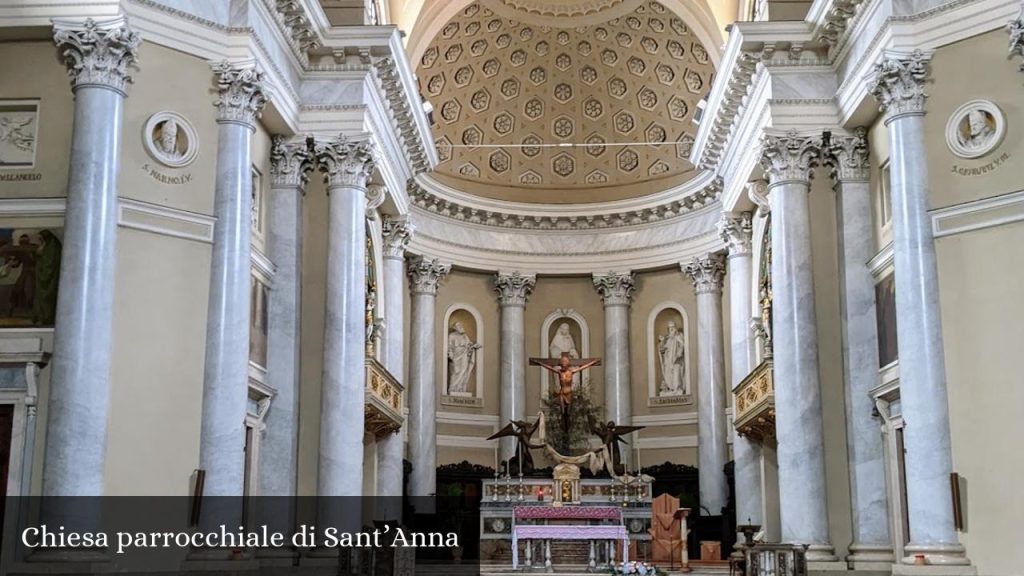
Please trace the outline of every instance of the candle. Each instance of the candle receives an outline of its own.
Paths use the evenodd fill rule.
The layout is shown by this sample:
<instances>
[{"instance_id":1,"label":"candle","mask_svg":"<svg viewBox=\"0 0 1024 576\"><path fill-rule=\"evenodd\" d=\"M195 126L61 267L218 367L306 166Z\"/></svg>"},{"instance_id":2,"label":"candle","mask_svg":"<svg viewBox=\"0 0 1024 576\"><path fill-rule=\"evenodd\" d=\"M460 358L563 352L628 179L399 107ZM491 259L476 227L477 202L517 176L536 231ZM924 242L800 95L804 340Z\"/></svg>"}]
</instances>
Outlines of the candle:
<instances>
[{"instance_id":1,"label":"candle","mask_svg":"<svg viewBox=\"0 0 1024 576\"><path fill-rule=\"evenodd\" d=\"M494 466L495 472L497 475L499 464L498 441L495 441L494 452Z\"/></svg>"}]
</instances>

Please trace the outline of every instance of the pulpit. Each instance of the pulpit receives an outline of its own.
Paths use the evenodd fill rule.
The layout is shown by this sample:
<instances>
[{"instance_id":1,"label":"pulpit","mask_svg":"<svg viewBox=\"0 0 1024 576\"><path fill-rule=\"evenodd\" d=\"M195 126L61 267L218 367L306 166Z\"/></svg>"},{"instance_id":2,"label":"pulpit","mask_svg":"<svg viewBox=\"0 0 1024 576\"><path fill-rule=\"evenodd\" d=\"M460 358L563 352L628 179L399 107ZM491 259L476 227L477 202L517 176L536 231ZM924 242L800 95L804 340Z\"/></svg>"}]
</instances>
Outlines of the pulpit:
<instances>
[{"instance_id":1,"label":"pulpit","mask_svg":"<svg viewBox=\"0 0 1024 576\"><path fill-rule=\"evenodd\" d=\"M652 562L673 565L677 559L682 557L685 521L680 523L679 512L686 510L680 509L679 499L667 494L663 494L653 500L652 507L651 532L652 548Z\"/></svg>"}]
</instances>

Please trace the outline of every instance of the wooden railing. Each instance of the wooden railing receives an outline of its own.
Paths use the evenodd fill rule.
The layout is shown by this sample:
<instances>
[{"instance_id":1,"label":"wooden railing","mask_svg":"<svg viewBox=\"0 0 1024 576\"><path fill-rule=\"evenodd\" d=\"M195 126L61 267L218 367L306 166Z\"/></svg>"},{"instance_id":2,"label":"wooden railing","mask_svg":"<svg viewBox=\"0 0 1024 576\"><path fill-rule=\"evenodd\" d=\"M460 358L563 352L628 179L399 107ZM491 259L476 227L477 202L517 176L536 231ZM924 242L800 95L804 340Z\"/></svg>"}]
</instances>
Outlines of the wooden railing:
<instances>
[{"instance_id":1,"label":"wooden railing","mask_svg":"<svg viewBox=\"0 0 1024 576\"><path fill-rule=\"evenodd\" d=\"M734 392L734 408L735 412L734 425L738 433L760 442L771 441L775 439L775 405L772 361L768 359L759 364L740 384Z\"/></svg>"},{"instance_id":2,"label":"wooden railing","mask_svg":"<svg viewBox=\"0 0 1024 576\"><path fill-rule=\"evenodd\" d=\"M403 421L403 386L376 360L372 358L367 358L365 363L366 369L365 380L366 384L365 393L365 430L379 437L392 433L400 429Z\"/></svg>"}]
</instances>

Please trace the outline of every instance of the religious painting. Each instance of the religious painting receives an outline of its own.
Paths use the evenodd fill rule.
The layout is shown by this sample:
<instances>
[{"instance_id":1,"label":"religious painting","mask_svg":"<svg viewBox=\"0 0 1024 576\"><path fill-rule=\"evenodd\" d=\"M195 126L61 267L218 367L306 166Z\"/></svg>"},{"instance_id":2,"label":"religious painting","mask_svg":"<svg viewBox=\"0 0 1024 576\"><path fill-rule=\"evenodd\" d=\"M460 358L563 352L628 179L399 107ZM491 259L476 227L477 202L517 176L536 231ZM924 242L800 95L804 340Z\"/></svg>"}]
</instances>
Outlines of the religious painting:
<instances>
[{"instance_id":1,"label":"religious painting","mask_svg":"<svg viewBox=\"0 0 1024 576\"><path fill-rule=\"evenodd\" d=\"M895 273L891 273L876 284L876 313L878 338L879 368L890 365L898 359L897 334L897 314L895 300Z\"/></svg>"},{"instance_id":2,"label":"religious painting","mask_svg":"<svg viewBox=\"0 0 1024 576\"><path fill-rule=\"evenodd\" d=\"M60 278L60 263L62 250L63 228L0 228L0 328L29 327L52 327L55 321L57 297Z\"/></svg>"},{"instance_id":3,"label":"religious painting","mask_svg":"<svg viewBox=\"0 0 1024 576\"><path fill-rule=\"evenodd\" d=\"M0 168L17 169L31 168L35 161L36 142L38 122L38 107L36 101L0 101Z\"/></svg>"},{"instance_id":4,"label":"religious painting","mask_svg":"<svg viewBox=\"0 0 1024 576\"><path fill-rule=\"evenodd\" d=\"M583 345L585 340L583 328L578 320L569 316L562 316L554 319L549 325L542 343L546 347L542 352L549 358L560 358L563 353L567 353L571 359L582 359L587 353ZM558 375L544 371L543 375L544 381L549 383L547 387L542 387L542 393L546 398L550 390L559 390ZM573 380L573 388L576 389L590 382L585 373L577 373Z\"/></svg>"},{"instance_id":5,"label":"religious painting","mask_svg":"<svg viewBox=\"0 0 1024 576\"><path fill-rule=\"evenodd\" d=\"M267 367L269 286L253 276L251 280L250 325L250 353L249 357L251 362L261 367Z\"/></svg>"},{"instance_id":6,"label":"religious painting","mask_svg":"<svg viewBox=\"0 0 1024 576\"><path fill-rule=\"evenodd\" d=\"M650 382L649 387L651 406L686 404L693 401L691 372L690 368L689 337L686 314L682 307L674 303L664 303L652 310L648 323L648 334Z\"/></svg>"},{"instance_id":7,"label":"religious painting","mask_svg":"<svg viewBox=\"0 0 1024 576\"><path fill-rule=\"evenodd\" d=\"M482 324L477 313L467 307L456 307L450 309L446 321L446 333L444 342L445 362L442 403L459 406L481 406L483 401L480 397L482 352Z\"/></svg>"}]
</instances>

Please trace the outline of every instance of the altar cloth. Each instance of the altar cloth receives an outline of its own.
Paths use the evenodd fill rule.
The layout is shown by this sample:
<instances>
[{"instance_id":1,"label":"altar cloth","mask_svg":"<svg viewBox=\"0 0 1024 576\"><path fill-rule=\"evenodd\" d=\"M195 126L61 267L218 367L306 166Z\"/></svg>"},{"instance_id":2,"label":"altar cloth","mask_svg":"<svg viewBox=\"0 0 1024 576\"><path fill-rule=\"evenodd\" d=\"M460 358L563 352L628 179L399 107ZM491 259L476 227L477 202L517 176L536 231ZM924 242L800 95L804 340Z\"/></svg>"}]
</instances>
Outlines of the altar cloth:
<instances>
[{"instance_id":1,"label":"altar cloth","mask_svg":"<svg viewBox=\"0 0 1024 576\"><path fill-rule=\"evenodd\" d=\"M622 508L609 506L516 506L513 512L515 520L526 519L581 519L604 520L615 520L622 523Z\"/></svg>"},{"instance_id":2,"label":"altar cloth","mask_svg":"<svg viewBox=\"0 0 1024 576\"><path fill-rule=\"evenodd\" d=\"M622 558L622 562L628 562L629 539L625 526L619 525L515 525L512 530L512 569L518 569L518 542L520 538L530 540L619 540L624 543Z\"/></svg>"}]
</instances>

